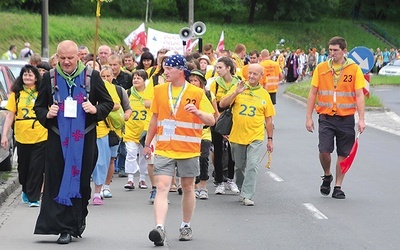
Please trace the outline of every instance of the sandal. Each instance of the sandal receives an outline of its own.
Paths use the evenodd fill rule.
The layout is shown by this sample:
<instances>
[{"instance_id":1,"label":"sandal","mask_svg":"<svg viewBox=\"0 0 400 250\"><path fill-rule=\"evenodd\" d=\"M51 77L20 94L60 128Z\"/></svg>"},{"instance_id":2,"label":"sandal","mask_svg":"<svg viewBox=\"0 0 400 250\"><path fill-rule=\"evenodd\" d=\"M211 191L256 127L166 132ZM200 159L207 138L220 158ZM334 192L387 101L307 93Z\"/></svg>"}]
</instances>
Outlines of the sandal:
<instances>
[{"instance_id":1,"label":"sandal","mask_svg":"<svg viewBox=\"0 0 400 250\"><path fill-rule=\"evenodd\" d=\"M169 192L176 192L177 191L177 187L174 183L173 185L171 185Z\"/></svg>"},{"instance_id":2,"label":"sandal","mask_svg":"<svg viewBox=\"0 0 400 250\"><path fill-rule=\"evenodd\" d=\"M331 175L327 176L326 175L322 176L322 178L323 181L321 187L320 185L320 190L321 194L326 196L330 194L331 189L330 185L333 179L333 176Z\"/></svg>"},{"instance_id":3,"label":"sandal","mask_svg":"<svg viewBox=\"0 0 400 250\"><path fill-rule=\"evenodd\" d=\"M179 185L177 191L179 195L182 195L183 191L181 185Z\"/></svg>"},{"instance_id":4,"label":"sandal","mask_svg":"<svg viewBox=\"0 0 400 250\"><path fill-rule=\"evenodd\" d=\"M333 192L332 194L332 198L339 199L345 199L345 194L341 189L341 187L335 187Z\"/></svg>"}]
</instances>

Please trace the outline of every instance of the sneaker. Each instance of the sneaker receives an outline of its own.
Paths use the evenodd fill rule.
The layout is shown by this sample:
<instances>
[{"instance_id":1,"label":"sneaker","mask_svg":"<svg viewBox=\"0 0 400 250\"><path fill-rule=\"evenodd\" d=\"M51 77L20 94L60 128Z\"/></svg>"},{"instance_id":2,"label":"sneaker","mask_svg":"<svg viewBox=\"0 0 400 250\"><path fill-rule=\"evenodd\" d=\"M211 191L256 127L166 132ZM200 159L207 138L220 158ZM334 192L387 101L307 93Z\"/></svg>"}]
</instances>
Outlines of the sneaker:
<instances>
[{"instance_id":1,"label":"sneaker","mask_svg":"<svg viewBox=\"0 0 400 250\"><path fill-rule=\"evenodd\" d=\"M33 202L29 202L29 207L39 207L40 205L39 201L35 201Z\"/></svg>"},{"instance_id":2,"label":"sneaker","mask_svg":"<svg viewBox=\"0 0 400 250\"><path fill-rule=\"evenodd\" d=\"M139 188L142 189L147 189L148 187L145 181L143 180L139 182Z\"/></svg>"},{"instance_id":3,"label":"sneaker","mask_svg":"<svg viewBox=\"0 0 400 250\"><path fill-rule=\"evenodd\" d=\"M134 190L135 188L133 181L128 181L124 186L124 188L130 190Z\"/></svg>"},{"instance_id":4,"label":"sneaker","mask_svg":"<svg viewBox=\"0 0 400 250\"><path fill-rule=\"evenodd\" d=\"M225 184L225 189L230 190L235 193L240 193L240 192L236 184L232 179L228 179L226 183Z\"/></svg>"},{"instance_id":5,"label":"sneaker","mask_svg":"<svg viewBox=\"0 0 400 250\"><path fill-rule=\"evenodd\" d=\"M199 194L199 199L205 200L208 199L208 190L206 189L200 189Z\"/></svg>"},{"instance_id":6,"label":"sneaker","mask_svg":"<svg viewBox=\"0 0 400 250\"><path fill-rule=\"evenodd\" d=\"M178 194L181 195L183 194L183 191L181 186L179 184L177 191Z\"/></svg>"},{"instance_id":7,"label":"sneaker","mask_svg":"<svg viewBox=\"0 0 400 250\"><path fill-rule=\"evenodd\" d=\"M200 190L196 189L194 192L195 196L195 198L199 198L200 194Z\"/></svg>"},{"instance_id":8,"label":"sneaker","mask_svg":"<svg viewBox=\"0 0 400 250\"><path fill-rule=\"evenodd\" d=\"M154 242L154 245L157 246L162 246L164 245L164 241L166 236L164 229L161 227L159 226L151 231L150 230L149 237L150 241Z\"/></svg>"},{"instance_id":9,"label":"sneaker","mask_svg":"<svg viewBox=\"0 0 400 250\"><path fill-rule=\"evenodd\" d=\"M94 205L103 205L103 200L99 197L94 197L93 202Z\"/></svg>"},{"instance_id":10,"label":"sneaker","mask_svg":"<svg viewBox=\"0 0 400 250\"><path fill-rule=\"evenodd\" d=\"M341 187L334 187L334 190L332 194L332 198L339 199L345 199L345 194L341 189Z\"/></svg>"},{"instance_id":11,"label":"sneaker","mask_svg":"<svg viewBox=\"0 0 400 250\"><path fill-rule=\"evenodd\" d=\"M112 198L112 194L110 190L108 189L103 189L101 193L101 197L106 198Z\"/></svg>"},{"instance_id":12,"label":"sneaker","mask_svg":"<svg viewBox=\"0 0 400 250\"><path fill-rule=\"evenodd\" d=\"M251 200L247 198L244 198L243 200L243 204L246 206L254 206L254 201Z\"/></svg>"},{"instance_id":13,"label":"sneaker","mask_svg":"<svg viewBox=\"0 0 400 250\"><path fill-rule=\"evenodd\" d=\"M322 176L322 178L323 181L320 187L320 191L322 195L326 196L329 195L330 191L331 191L331 187L330 186L333 179L333 176L331 175L327 176L326 175Z\"/></svg>"},{"instance_id":14,"label":"sneaker","mask_svg":"<svg viewBox=\"0 0 400 250\"><path fill-rule=\"evenodd\" d=\"M24 204L28 204L29 202L29 200L26 194L27 193L22 192L21 197L21 199Z\"/></svg>"},{"instance_id":15,"label":"sneaker","mask_svg":"<svg viewBox=\"0 0 400 250\"><path fill-rule=\"evenodd\" d=\"M216 188L215 193L216 194L225 194L225 187L224 183L219 183Z\"/></svg>"},{"instance_id":16,"label":"sneaker","mask_svg":"<svg viewBox=\"0 0 400 250\"><path fill-rule=\"evenodd\" d=\"M152 204L154 204L154 202L156 195L156 189L155 188L151 190L150 193L149 203Z\"/></svg>"},{"instance_id":17,"label":"sneaker","mask_svg":"<svg viewBox=\"0 0 400 250\"><path fill-rule=\"evenodd\" d=\"M179 241L191 241L193 239L192 230L190 227L186 226L184 227L179 229L180 234L179 237Z\"/></svg>"},{"instance_id":18,"label":"sneaker","mask_svg":"<svg viewBox=\"0 0 400 250\"><path fill-rule=\"evenodd\" d=\"M124 172L119 172L118 175L118 177L128 177L128 174Z\"/></svg>"}]
</instances>

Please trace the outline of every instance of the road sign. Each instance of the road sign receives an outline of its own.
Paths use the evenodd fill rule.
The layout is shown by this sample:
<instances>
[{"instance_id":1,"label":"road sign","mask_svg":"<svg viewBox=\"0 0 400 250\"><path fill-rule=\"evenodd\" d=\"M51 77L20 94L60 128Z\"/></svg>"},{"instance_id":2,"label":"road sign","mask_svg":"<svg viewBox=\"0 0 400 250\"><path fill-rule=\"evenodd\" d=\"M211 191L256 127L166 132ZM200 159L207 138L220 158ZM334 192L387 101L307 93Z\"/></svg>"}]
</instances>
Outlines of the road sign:
<instances>
[{"instance_id":1,"label":"road sign","mask_svg":"<svg viewBox=\"0 0 400 250\"><path fill-rule=\"evenodd\" d=\"M349 52L348 57L353 60L359 65L361 69L364 74L368 73L373 68L374 64L374 56L372 52L367 47L359 46L353 49Z\"/></svg>"}]
</instances>

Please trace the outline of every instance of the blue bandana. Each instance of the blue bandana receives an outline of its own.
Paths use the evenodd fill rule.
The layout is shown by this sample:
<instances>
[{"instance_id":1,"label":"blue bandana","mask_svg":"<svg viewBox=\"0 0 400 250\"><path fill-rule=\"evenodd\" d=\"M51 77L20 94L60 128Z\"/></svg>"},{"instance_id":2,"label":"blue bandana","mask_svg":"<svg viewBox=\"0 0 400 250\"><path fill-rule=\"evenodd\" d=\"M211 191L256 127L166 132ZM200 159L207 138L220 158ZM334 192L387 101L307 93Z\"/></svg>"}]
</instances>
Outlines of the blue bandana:
<instances>
[{"instance_id":1,"label":"blue bandana","mask_svg":"<svg viewBox=\"0 0 400 250\"><path fill-rule=\"evenodd\" d=\"M188 82L189 80L190 72L188 69L186 60L183 56L178 54L179 55L173 55L167 58L165 62L165 66L173 67L184 71L185 78Z\"/></svg>"},{"instance_id":2,"label":"blue bandana","mask_svg":"<svg viewBox=\"0 0 400 250\"><path fill-rule=\"evenodd\" d=\"M173 55L169 57L168 57L165 62L165 66L168 66L173 67L178 69L183 70L187 69L187 63L185 58L181 55Z\"/></svg>"}]
</instances>

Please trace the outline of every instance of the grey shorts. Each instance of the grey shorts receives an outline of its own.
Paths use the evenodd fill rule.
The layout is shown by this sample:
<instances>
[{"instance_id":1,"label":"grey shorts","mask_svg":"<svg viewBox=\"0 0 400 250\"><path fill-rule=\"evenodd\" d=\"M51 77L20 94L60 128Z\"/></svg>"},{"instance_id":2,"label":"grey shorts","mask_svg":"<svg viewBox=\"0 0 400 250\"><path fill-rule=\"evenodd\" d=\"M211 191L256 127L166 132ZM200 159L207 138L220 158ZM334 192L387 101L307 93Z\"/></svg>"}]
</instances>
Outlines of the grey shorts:
<instances>
[{"instance_id":1,"label":"grey shorts","mask_svg":"<svg viewBox=\"0 0 400 250\"><path fill-rule=\"evenodd\" d=\"M155 155L154 160L154 166L153 175L160 175L175 176L175 168L177 177L195 177L200 174L199 157L190 158L186 159L173 159L163 156Z\"/></svg>"}]
</instances>

